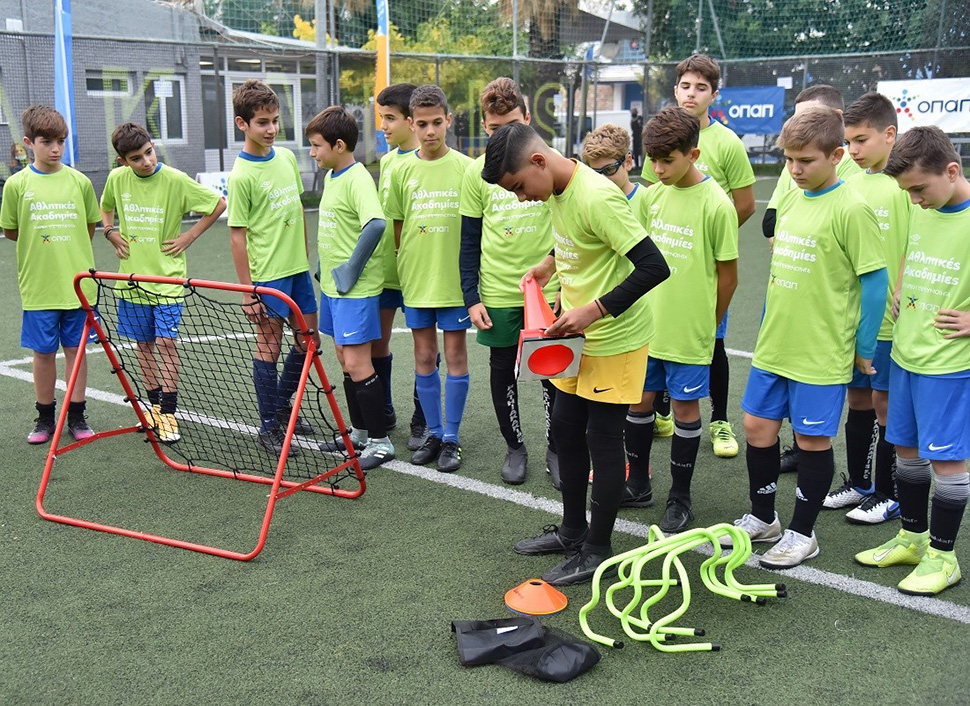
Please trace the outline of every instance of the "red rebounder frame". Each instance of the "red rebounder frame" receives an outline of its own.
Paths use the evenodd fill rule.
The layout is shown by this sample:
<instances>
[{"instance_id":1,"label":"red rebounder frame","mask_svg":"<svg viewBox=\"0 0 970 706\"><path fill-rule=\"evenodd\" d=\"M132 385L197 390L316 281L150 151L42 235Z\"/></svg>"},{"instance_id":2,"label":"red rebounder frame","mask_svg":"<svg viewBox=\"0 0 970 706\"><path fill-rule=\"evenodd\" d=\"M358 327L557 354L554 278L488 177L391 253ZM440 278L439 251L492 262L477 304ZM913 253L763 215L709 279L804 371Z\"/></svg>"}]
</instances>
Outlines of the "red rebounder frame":
<instances>
[{"instance_id":1,"label":"red rebounder frame","mask_svg":"<svg viewBox=\"0 0 970 706\"><path fill-rule=\"evenodd\" d=\"M135 414L138 425L97 433L93 437L59 447L61 435L66 427L68 404L63 405L52 437L36 502L36 509L43 519L84 528L106 532L231 559L249 561L258 555L264 547L277 500L300 491L306 491L348 498L357 498L365 491L365 479L328 379L302 312L293 300L283 292L266 287L199 280L90 271L75 276L74 287L86 316L81 340L85 342L93 329L104 350ZM307 352L288 423L282 451L273 478L184 464L170 458L140 406L135 392L90 303L80 287L83 280L94 279L179 285L185 287L274 296L282 300L295 315L299 333L305 336ZM44 508L44 501L55 460L62 455L103 438L124 434L144 432L160 460L175 470L248 481L271 486L255 547L250 552L240 552L137 531L112 525L51 513ZM326 394L330 409L348 451L349 460L304 482L284 480L283 476L297 419L311 368L315 371ZM351 467L358 482L358 487L352 491L318 485L323 481ZM80 366L86 354L86 346L81 344L67 384L65 399L70 399L76 383Z\"/></svg>"}]
</instances>

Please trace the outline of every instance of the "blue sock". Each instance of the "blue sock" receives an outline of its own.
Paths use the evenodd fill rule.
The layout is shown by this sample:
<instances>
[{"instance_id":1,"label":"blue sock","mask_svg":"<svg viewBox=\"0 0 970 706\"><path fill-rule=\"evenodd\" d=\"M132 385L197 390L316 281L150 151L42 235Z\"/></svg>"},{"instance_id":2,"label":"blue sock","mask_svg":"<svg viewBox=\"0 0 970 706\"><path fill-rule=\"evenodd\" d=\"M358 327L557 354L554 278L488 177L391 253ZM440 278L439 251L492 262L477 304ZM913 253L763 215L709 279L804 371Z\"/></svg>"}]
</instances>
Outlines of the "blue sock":
<instances>
[{"instance_id":1,"label":"blue sock","mask_svg":"<svg viewBox=\"0 0 970 706\"><path fill-rule=\"evenodd\" d=\"M384 393L384 405L387 410L393 410L393 403L391 389L391 378L393 354L383 357L372 357L372 364L376 373L382 382Z\"/></svg>"},{"instance_id":2,"label":"blue sock","mask_svg":"<svg viewBox=\"0 0 970 706\"><path fill-rule=\"evenodd\" d=\"M306 354L294 346L290 350L284 361L278 384L278 397L280 405L288 405L298 386Z\"/></svg>"},{"instance_id":3,"label":"blue sock","mask_svg":"<svg viewBox=\"0 0 970 706\"><path fill-rule=\"evenodd\" d=\"M454 376L447 373L445 387L445 431L442 441L449 441L458 442L460 424L463 416L470 385L469 373L459 376Z\"/></svg>"},{"instance_id":4,"label":"blue sock","mask_svg":"<svg viewBox=\"0 0 970 706\"><path fill-rule=\"evenodd\" d=\"M426 375L415 372L415 378L417 392L430 434L439 438L443 436L441 409L441 383L438 370L437 369Z\"/></svg>"},{"instance_id":5,"label":"blue sock","mask_svg":"<svg viewBox=\"0 0 970 706\"><path fill-rule=\"evenodd\" d=\"M265 432L277 425L278 394L277 373L276 364L256 359L253 359L253 377L257 398L261 423L260 431Z\"/></svg>"}]
</instances>

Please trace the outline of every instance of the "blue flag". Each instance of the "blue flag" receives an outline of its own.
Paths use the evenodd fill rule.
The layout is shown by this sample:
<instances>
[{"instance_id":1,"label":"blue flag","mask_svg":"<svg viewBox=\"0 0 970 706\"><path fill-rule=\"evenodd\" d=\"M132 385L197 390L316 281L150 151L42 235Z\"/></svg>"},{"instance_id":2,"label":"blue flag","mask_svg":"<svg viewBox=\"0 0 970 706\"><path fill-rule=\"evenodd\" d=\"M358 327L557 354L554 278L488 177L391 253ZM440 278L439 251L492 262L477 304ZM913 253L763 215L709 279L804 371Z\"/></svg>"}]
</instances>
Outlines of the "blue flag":
<instances>
[{"instance_id":1,"label":"blue flag","mask_svg":"<svg viewBox=\"0 0 970 706\"><path fill-rule=\"evenodd\" d=\"M75 114L73 64L72 59L72 37L70 0L54 0L55 43L54 52L55 108L66 120L69 131L62 162L71 166L75 165L78 157L78 143Z\"/></svg>"}]
</instances>

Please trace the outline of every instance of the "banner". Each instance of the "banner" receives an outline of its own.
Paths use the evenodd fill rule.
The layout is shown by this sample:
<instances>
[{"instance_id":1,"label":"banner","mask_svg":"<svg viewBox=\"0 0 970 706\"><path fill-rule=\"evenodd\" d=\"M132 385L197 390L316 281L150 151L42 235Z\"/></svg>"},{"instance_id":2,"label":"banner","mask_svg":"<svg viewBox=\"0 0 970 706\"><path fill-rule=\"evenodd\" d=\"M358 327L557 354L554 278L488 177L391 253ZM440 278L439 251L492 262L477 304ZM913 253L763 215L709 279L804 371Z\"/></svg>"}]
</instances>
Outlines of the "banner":
<instances>
[{"instance_id":1,"label":"banner","mask_svg":"<svg viewBox=\"0 0 970 706\"><path fill-rule=\"evenodd\" d=\"M375 124L377 128L377 152L387 152L388 148L384 134L380 129L381 122L377 102L377 97L383 89L389 85L390 77L389 50L389 27L388 0L376 0L377 22L377 31L375 36L377 48L374 94Z\"/></svg>"},{"instance_id":2,"label":"banner","mask_svg":"<svg viewBox=\"0 0 970 706\"><path fill-rule=\"evenodd\" d=\"M78 159L78 138L76 128L74 94L74 82L72 60L72 44L71 9L70 0L54 0L55 37L54 58L55 108L66 120L69 132L65 145L62 162L73 167Z\"/></svg>"},{"instance_id":3,"label":"banner","mask_svg":"<svg viewBox=\"0 0 970 706\"><path fill-rule=\"evenodd\" d=\"M912 127L935 125L947 133L970 132L970 78L950 78L942 79L903 81L879 81L877 91L886 96L896 106L898 122L898 132L902 133Z\"/></svg>"},{"instance_id":4,"label":"banner","mask_svg":"<svg viewBox=\"0 0 970 706\"><path fill-rule=\"evenodd\" d=\"M746 87L726 87L720 89L711 109L711 117L731 128L736 134L776 134L780 132L784 121L784 88L776 86L750 86Z\"/></svg>"}]
</instances>

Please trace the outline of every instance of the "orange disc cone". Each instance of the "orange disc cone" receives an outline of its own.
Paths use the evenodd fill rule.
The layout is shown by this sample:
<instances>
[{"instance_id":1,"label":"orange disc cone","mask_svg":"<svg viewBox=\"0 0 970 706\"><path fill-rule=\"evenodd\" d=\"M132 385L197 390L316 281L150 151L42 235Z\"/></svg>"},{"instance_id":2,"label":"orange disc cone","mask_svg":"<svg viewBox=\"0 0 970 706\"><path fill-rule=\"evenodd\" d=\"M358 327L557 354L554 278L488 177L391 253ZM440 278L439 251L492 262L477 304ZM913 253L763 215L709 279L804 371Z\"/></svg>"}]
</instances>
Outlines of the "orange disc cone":
<instances>
[{"instance_id":1,"label":"orange disc cone","mask_svg":"<svg viewBox=\"0 0 970 706\"><path fill-rule=\"evenodd\" d=\"M562 611L568 603L566 596L555 588L540 579L531 579L508 591L505 595L505 602L509 609L517 613L529 615L550 615Z\"/></svg>"},{"instance_id":2,"label":"orange disc cone","mask_svg":"<svg viewBox=\"0 0 970 706\"><path fill-rule=\"evenodd\" d=\"M546 330L555 320L555 316L551 308L545 300L542 290L536 280L532 279L525 283L524 288L524 329L529 330Z\"/></svg>"}]
</instances>

